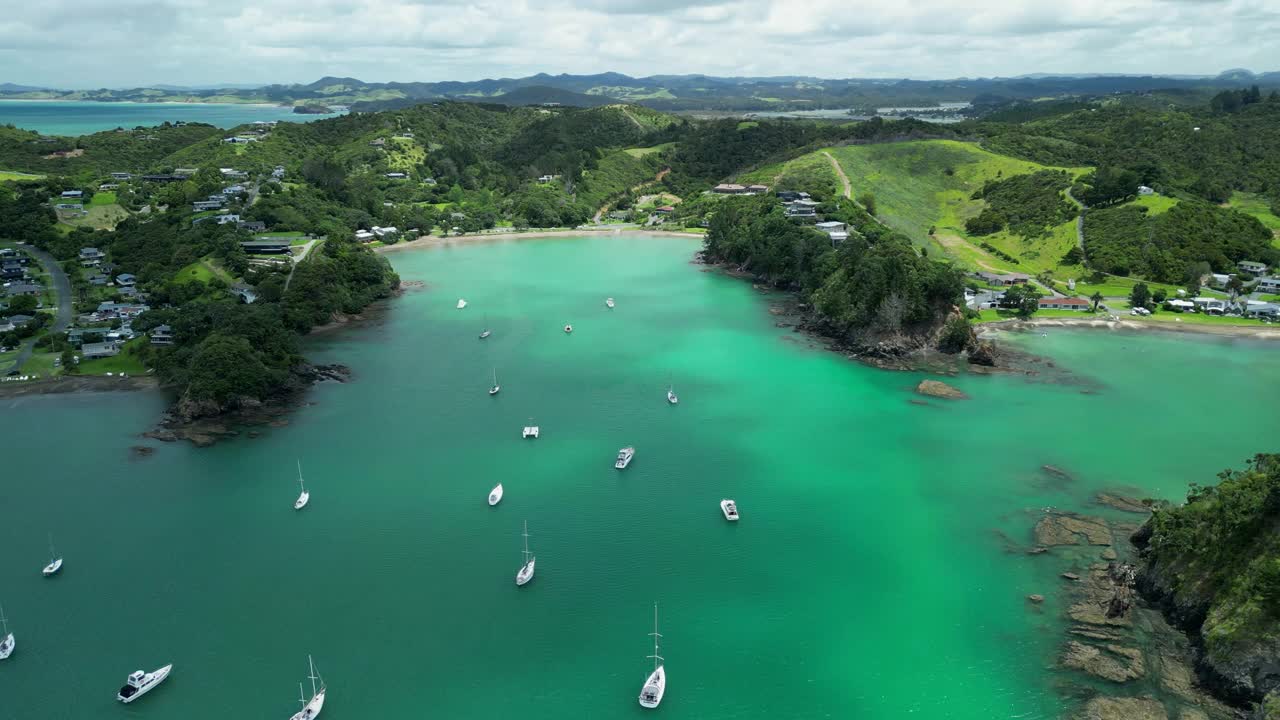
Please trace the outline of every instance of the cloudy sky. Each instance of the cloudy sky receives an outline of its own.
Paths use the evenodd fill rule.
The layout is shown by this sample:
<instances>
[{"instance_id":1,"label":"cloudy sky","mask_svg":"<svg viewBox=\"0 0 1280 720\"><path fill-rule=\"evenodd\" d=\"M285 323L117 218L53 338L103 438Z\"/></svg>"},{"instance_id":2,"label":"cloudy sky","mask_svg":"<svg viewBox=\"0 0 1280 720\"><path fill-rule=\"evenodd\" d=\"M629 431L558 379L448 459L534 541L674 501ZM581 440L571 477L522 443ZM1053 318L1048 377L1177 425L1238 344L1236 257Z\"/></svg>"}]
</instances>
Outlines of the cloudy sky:
<instances>
[{"instance_id":1,"label":"cloudy sky","mask_svg":"<svg viewBox=\"0 0 1280 720\"><path fill-rule=\"evenodd\" d=\"M368 81L461 80L552 73L686 74L946 78L1052 72L1211 74L1239 66L1259 71L1280 69L1280 2L1269 0L1015 0L984 2L965 0L529 0L460 2L451 0L13 0L0 17L0 81L73 88L177 84L309 82L325 75L352 76Z\"/></svg>"}]
</instances>

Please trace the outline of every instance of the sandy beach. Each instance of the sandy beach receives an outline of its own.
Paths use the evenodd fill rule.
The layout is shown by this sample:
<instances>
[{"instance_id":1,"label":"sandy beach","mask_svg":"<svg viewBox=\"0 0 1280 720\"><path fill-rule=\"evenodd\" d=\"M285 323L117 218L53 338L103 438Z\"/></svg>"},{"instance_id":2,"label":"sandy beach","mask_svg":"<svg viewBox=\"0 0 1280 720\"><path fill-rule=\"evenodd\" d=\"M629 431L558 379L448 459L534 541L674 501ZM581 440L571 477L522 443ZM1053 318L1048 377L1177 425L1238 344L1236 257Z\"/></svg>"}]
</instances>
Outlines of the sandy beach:
<instances>
[{"instance_id":1,"label":"sandy beach","mask_svg":"<svg viewBox=\"0 0 1280 720\"><path fill-rule=\"evenodd\" d=\"M1273 327L1250 325L1233 325L1127 320L1111 320L1092 318L1032 318L1026 319L1013 319L981 324L977 329L981 334L984 330L1025 331L1052 327L1073 328L1093 328L1117 331L1162 331L1272 340L1280 340L1280 327Z\"/></svg>"},{"instance_id":2,"label":"sandy beach","mask_svg":"<svg viewBox=\"0 0 1280 720\"><path fill-rule=\"evenodd\" d=\"M475 234L447 237L425 236L412 241L407 241L375 248L375 252L388 253L408 250L458 246L480 243L510 241L514 240L580 237L584 235L641 234L666 237L679 237L695 240L702 240L702 234L668 231L645 230L633 228L623 229L608 228L598 229L540 231Z\"/></svg>"}]
</instances>

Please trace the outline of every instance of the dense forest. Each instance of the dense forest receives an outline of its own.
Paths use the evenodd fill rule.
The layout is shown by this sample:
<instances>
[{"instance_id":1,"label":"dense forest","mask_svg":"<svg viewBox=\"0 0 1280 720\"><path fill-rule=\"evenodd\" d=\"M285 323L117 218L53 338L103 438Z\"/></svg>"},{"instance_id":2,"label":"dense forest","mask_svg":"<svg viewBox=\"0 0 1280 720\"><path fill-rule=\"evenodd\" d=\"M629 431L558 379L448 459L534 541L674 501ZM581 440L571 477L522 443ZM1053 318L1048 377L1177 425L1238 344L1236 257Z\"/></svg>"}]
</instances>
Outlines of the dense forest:
<instances>
[{"instance_id":1,"label":"dense forest","mask_svg":"<svg viewBox=\"0 0 1280 720\"><path fill-rule=\"evenodd\" d=\"M1072 183L1070 176L1064 171L1041 171L987 182L984 187L973 194L972 198L986 200L986 205L980 215L966 222L966 231L973 235L987 235L1008 228L1011 233L1030 238L1038 237L1046 233L1049 228L1072 219L1077 213L1076 207L1061 195Z\"/></svg>"}]
</instances>

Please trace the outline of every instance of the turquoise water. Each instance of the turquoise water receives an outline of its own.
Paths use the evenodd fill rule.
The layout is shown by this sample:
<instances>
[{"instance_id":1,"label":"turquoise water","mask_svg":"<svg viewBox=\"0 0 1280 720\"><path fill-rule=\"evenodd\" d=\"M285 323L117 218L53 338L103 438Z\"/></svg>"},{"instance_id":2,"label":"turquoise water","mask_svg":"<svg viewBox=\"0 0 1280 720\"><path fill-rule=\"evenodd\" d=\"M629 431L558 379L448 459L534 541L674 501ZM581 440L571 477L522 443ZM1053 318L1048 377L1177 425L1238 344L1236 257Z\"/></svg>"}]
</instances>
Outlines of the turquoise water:
<instances>
[{"instance_id":1,"label":"turquoise water","mask_svg":"<svg viewBox=\"0 0 1280 720\"><path fill-rule=\"evenodd\" d=\"M206 449L160 444L154 457L132 460L128 451L164 404L154 393L0 400L0 430L11 453L0 476L0 596L19 648L0 668L0 718L165 718L288 717L310 652L330 687L324 718L642 718L636 697L649 668L652 602L659 601L669 688L659 714L669 718L1051 718L1063 712L1052 667L1062 626L1053 600L1034 613L1023 598L1055 588L1055 559L1022 553L1044 506L1088 510L1091 493L1106 487L1173 499L1280 437L1280 369L1273 346L1181 336L1058 331L1014 339L1072 372L1070 383L1006 376L955 378L972 400L912 405L918 374L876 371L812 347L765 312L770 299L745 283L692 266L693 240L621 235L604 238L510 242L391 254L403 279L425 281L367 326L313 339L311 356L352 366L355 382L319 387L289 425ZM176 662L170 681L125 711L111 704L128 671ZM537 578L523 589L514 586L525 519L538 560ZM62 577L41 579L49 531L67 560ZM301 459L313 500L303 512L293 512L295 459ZM743 520L726 524L717 505L723 496L737 499ZM631 443L638 455L623 473L611 467L617 449ZM1058 483L1038 470L1046 462L1067 469L1076 479ZM507 493L496 509L484 501L499 480ZM543 429L538 441L519 438L530 418ZM495 398L486 393L495 366L503 389ZM664 401L669 380L682 398L675 408Z\"/></svg>"},{"instance_id":2,"label":"turquoise water","mask_svg":"<svg viewBox=\"0 0 1280 720\"><path fill-rule=\"evenodd\" d=\"M228 128L257 121L284 121L303 122L335 115L296 115L290 109L276 106L232 104L104 102L84 101L40 101L0 100L0 124L12 124L20 128L37 131L43 134L70 136L86 134L122 127L128 129L139 126L150 126L179 121L205 123L224 128Z\"/></svg>"}]
</instances>

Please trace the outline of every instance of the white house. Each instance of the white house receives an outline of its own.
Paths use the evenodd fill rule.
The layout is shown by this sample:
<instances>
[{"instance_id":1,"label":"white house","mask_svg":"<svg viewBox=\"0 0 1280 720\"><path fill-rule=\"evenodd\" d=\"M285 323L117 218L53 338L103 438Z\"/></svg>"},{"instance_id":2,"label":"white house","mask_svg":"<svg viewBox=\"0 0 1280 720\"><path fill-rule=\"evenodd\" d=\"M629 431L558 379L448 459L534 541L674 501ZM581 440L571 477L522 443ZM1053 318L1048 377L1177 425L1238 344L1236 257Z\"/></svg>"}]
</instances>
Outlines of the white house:
<instances>
[{"instance_id":1,"label":"white house","mask_svg":"<svg viewBox=\"0 0 1280 720\"><path fill-rule=\"evenodd\" d=\"M847 227L845 223L836 221L827 221L814 224L816 228L828 235L833 244L838 244L848 239L849 235L847 231Z\"/></svg>"},{"instance_id":2,"label":"white house","mask_svg":"<svg viewBox=\"0 0 1280 720\"><path fill-rule=\"evenodd\" d=\"M407 174L403 172L389 172L384 175L390 179L403 179L407 178Z\"/></svg>"},{"instance_id":3,"label":"white house","mask_svg":"<svg viewBox=\"0 0 1280 720\"><path fill-rule=\"evenodd\" d=\"M1276 277L1261 277L1258 281L1257 290L1271 292L1273 293L1280 292L1280 278Z\"/></svg>"},{"instance_id":4,"label":"white house","mask_svg":"<svg viewBox=\"0 0 1280 720\"><path fill-rule=\"evenodd\" d=\"M1220 314L1226 311L1226 301L1218 298L1204 297L1194 297L1191 301L1195 306L1203 312L1211 314Z\"/></svg>"},{"instance_id":5,"label":"white house","mask_svg":"<svg viewBox=\"0 0 1280 720\"><path fill-rule=\"evenodd\" d=\"M1227 274L1213 273L1211 276L1211 284L1218 286L1226 286L1232 276Z\"/></svg>"},{"instance_id":6,"label":"white house","mask_svg":"<svg viewBox=\"0 0 1280 720\"><path fill-rule=\"evenodd\" d=\"M1260 275L1266 272L1267 267L1264 263L1253 261L1241 261L1236 265L1241 271L1256 275Z\"/></svg>"},{"instance_id":7,"label":"white house","mask_svg":"<svg viewBox=\"0 0 1280 720\"><path fill-rule=\"evenodd\" d=\"M1171 299L1166 301L1166 304L1175 309L1183 312L1193 310L1195 307L1195 303L1186 300L1178 299Z\"/></svg>"},{"instance_id":8,"label":"white house","mask_svg":"<svg viewBox=\"0 0 1280 720\"><path fill-rule=\"evenodd\" d=\"M397 235L398 231L397 227L383 227L375 226L372 229L372 233L379 238Z\"/></svg>"},{"instance_id":9,"label":"white house","mask_svg":"<svg viewBox=\"0 0 1280 720\"><path fill-rule=\"evenodd\" d=\"M370 242L377 238L371 231L361 229L355 232L355 239L360 242Z\"/></svg>"},{"instance_id":10,"label":"white house","mask_svg":"<svg viewBox=\"0 0 1280 720\"><path fill-rule=\"evenodd\" d=\"M1137 190L1137 194L1140 196L1147 196L1154 195L1155 191L1150 187L1144 185L1140 185Z\"/></svg>"}]
</instances>

